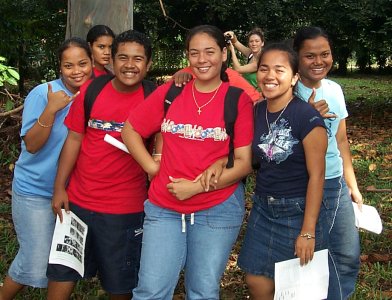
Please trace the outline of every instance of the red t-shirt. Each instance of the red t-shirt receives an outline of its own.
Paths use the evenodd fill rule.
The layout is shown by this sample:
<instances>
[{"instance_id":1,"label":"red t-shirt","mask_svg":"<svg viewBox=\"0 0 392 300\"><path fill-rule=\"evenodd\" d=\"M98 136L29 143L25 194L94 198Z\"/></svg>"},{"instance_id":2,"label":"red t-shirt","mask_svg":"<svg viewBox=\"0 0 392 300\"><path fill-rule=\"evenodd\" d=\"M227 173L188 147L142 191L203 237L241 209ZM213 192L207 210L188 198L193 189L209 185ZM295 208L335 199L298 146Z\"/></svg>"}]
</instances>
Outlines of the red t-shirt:
<instances>
[{"instance_id":1,"label":"red t-shirt","mask_svg":"<svg viewBox=\"0 0 392 300\"><path fill-rule=\"evenodd\" d=\"M226 133L224 119L224 99L230 83L223 83L215 97L210 103L203 107L200 116L192 95L192 88L193 80L184 87L182 92L171 105L164 120L164 98L172 82L162 85L134 110L131 113L128 119L137 132L146 138L158 131L162 131L163 141L162 158L159 171L151 183L149 191L149 198L151 202L159 206L179 212L187 214L210 208L224 201L234 192L238 183L222 189L196 195L185 201L179 201L168 192L167 185L170 181L168 176L193 180L208 167L218 159L228 155L229 151L229 137ZM238 114L234 130L234 148L250 145L253 137L253 104L247 93L242 93L238 105ZM195 96L199 106L208 102L214 93L201 93L195 90Z\"/></svg>"},{"instance_id":2,"label":"red t-shirt","mask_svg":"<svg viewBox=\"0 0 392 300\"><path fill-rule=\"evenodd\" d=\"M101 129L87 127L85 132L84 117L84 100L86 89L89 83L82 86L80 95L75 100L64 123L70 130L80 133L85 133L77 160L70 178L67 190L70 201L84 208L97 212L116 214L134 213L143 211L143 203L147 197L146 176L143 170L131 155L111 145L104 141L105 134L109 134L122 142L121 132L103 130L111 124L124 122L129 115L129 111L145 100L142 86L133 93L122 93L115 90L110 81L98 96L92 108L90 119L105 121Z\"/></svg>"},{"instance_id":3,"label":"red t-shirt","mask_svg":"<svg viewBox=\"0 0 392 300\"><path fill-rule=\"evenodd\" d=\"M111 74L110 71L105 68L103 69L105 70L98 70L98 69L94 67L93 69L94 75L94 77L98 77L104 75Z\"/></svg>"}]
</instances>

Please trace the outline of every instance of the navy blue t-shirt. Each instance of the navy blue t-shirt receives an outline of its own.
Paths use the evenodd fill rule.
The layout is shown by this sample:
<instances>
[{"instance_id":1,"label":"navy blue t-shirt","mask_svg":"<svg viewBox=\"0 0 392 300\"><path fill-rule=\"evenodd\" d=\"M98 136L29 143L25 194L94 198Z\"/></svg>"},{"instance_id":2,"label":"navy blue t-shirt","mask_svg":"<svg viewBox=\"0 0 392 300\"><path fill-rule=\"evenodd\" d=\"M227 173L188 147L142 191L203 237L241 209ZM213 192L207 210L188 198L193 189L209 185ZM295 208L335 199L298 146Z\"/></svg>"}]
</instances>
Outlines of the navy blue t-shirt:
<instances>
[{"instance_id":1,"label":"navy blue t-shirt","mask_svg":"<svg viewBox=\"0 0 392 300\"><path fill-rule=\"evenodd\" d=\"M308 179L305 156L302 141L312 129L318 126L325 127L323 119L317 111L307 103L295 97L288 105L282 115L278 118L282 111L274 113L267 113L270 129L269 133L266 117L267 100L255 105L255 128L252 146L253 153L260 164L260 167L257 173L255 193L260 196L272 196L278 198L305 197L307 189Z\"/></svg>"}]
</instances>

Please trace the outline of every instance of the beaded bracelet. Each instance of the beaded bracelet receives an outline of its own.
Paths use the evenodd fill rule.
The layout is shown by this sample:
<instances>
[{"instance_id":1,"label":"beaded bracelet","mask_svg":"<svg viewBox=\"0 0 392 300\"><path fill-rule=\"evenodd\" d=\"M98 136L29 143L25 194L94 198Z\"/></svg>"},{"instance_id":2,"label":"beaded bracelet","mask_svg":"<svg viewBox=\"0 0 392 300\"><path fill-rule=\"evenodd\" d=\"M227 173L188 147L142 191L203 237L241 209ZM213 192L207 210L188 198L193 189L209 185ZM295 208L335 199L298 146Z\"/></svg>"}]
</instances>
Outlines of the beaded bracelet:
<instances>
[{"instance_id":1,"label":"beaded bracelet","mask_svg":"<svg viewBox=\"0 0 392 300\"><path fill-rule=\"evenodd\" d=\"M39 117L37 121L37 122L39 125L40 126L44 128L49 128L53 126L55 124L53 123L49 125L46 125L42 123L41 122Z\"/></svg>"}]
</instances>

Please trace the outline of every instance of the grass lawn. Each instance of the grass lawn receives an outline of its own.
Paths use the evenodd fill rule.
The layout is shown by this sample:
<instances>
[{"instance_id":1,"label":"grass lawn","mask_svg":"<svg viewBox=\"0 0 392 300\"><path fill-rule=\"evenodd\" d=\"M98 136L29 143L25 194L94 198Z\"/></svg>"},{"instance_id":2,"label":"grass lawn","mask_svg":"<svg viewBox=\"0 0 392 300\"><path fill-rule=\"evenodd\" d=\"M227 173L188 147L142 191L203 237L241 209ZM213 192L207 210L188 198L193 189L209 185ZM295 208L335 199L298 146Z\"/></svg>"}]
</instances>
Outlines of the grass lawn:
<instances>
[{"instance_id":1,"label":"grass lawn","mask_svg":"<svg viewBox=\"0 0 392 300\"><path fill-rule=\"evenodd\" d=\"M361 268L355 293L351 299L361 300L392 299L392 170L391 166L392 156L392 92L392 76L353 76L346 77L334 77L330 78L341 84L345 93L350 116L347 121L348 133L353 158L353 162L360 188L363 194L365 203L375 206L379 212L383 221L383 232L379 235L365 232L361 232ZM0 282L2 281L17 250L17 245L11 219L10 194L9 196L11 175L7 162L0 174L0 232ZM231 256L221 284L221 298L226 300L249 299L243 278L243 274L236 266L236 261L243 236L246 221ZM78 284L72 299L107 299L106 295L99 287L97 279ZM45 290L26 289L17 299L45 299ZM247 186L247 213L251 206L250 197L255 177L250 177ZM175 299L184 299L182 278L177 289Z\"/></svg>"}]
</instances>

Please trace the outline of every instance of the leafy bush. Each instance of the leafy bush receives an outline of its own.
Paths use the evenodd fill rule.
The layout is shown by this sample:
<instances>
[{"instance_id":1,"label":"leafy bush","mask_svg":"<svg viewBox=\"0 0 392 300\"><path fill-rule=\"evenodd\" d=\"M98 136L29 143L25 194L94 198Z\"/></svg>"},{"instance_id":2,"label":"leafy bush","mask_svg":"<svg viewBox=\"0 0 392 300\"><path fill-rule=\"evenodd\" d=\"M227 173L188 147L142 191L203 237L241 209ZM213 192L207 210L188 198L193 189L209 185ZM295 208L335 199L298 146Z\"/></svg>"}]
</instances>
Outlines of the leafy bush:
<instances>
[{"instance_id":1,"label":"leafy bush","mask_svg":"<svg viewBox=\"0 0 392 300\"><path fill-rule=\"evenodd\" d=\"M17 85L17 80L21 79L20 78L19 73L13 68L2 64L6 62L6 58L1 56L0 57L0 87L4 86L4 83L7 83L11 85Z\"/></svg>"}]
</instances>

